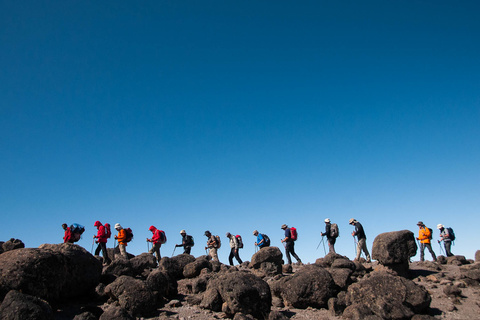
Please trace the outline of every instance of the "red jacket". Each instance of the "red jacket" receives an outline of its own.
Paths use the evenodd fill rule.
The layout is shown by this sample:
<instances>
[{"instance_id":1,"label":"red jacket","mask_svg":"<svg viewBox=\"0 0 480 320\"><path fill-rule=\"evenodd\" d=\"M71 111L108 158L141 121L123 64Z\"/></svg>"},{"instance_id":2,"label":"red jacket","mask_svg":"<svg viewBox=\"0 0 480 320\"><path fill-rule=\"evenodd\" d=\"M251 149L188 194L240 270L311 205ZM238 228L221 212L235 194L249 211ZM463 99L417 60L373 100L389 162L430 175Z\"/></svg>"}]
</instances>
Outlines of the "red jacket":
<instances>
[{"instance_id":1,"label":"red jacket","mask_svg":"<svg viewBox=\"0 0 480 320\"><path fill-rule=\"evenodd\" d=\"M106 233L105 227L102 225L101 224L98 228L97 234L96 238L98 239L97 241L101 243L107 243L107 238L108 240Z\"/></svg>"},{"instance_id":2,"label":"red jacket","mask_svg":"<svg viewBox=\"0 0 480 320\"><path fill-rule=\"evenodd\" d=\"M65 231L65 233L63 239L64 239L64 243L71 242L69 243L73 243L73 234L70 228L71 227L67 227Z\"/></svg>"},{"instance_id":3,"label":"red jacket","mask_svg":"<svg viewBox=\"0 0 480 320\"><path fill-rule=\"evenodd\" d=\"M161 236L160 231L161 230L155 229L153 232L153 237L152 235L151 241L154 243L160 243Z\"/></svg>"}]
</instances>

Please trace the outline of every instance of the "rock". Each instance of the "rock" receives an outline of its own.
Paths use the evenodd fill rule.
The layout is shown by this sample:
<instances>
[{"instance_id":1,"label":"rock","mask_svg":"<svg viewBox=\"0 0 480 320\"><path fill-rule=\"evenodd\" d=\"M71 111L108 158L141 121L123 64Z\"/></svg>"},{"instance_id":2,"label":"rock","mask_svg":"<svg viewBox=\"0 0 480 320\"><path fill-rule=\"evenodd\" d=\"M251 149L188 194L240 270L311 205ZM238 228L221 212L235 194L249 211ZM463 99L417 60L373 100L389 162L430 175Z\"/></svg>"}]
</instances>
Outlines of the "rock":
<instances>
[{"instance_id":1,"label":"rock","mask_svg":"<svg viewBox=\"0 0 480 320\"><path fill-rule=\"evenodd\" d=\"M185 266L183 270L183 276L186 278L194 278L199 276L201 272L202 269L207 268L211 271L211 265L207 256L204 255L199 257L194 260L196 261L191 262L186 265Z\"/></svg>"},{"instance_id":2,"label":"rock","mask_svg":"<svg viewBox=\"0 0 480 320\"><path fill-rule=\"evenodd\" d=\"M381 264L388 267L403 276L408 276L408 267L410 258L416 255L417 249L413 232L406 230L390 232L380 234L375 238L372 249L372 258L376 260Z\"/></svg>"},{"instance_id":3,"label":"rock","mask_svg":"<svg viewBox=\"0 0 480 320\"><path fill-rule=\"evenodd\" d=\"M121 276L106 287L105 292L113 299L118 301L120 306L127 311L133 316L147 316L152 314L156 309L157 300L155 294L147 287L143 281L127 276Z\"/></svg>"},{"instance_id":4,"label":"rock","mask_svg":"<svg viewBox=\"0 0 480 320\"><path fill-rule=\"evenodd\" d=\"M379 272L374 272L370 277L349 286L347 292L346 301L348 306L355 306L355 308L362 305L361 310L365 307L372 313L382 318L395 319L410 318L416 313L423 313L430 306L431 298L425 288L417 285L412 281L398 276L394 276L387 273Z\"/></svg>"},{"instance_id":5,"label":"rock","mask_svg":"<svg viewBox=\"0 0 480 320\"><path fill-rule=\"evenodd\" d=\"M304 309L308 307L321 308L327 307L328 299L332 297L336 294L335 283L331 275L326 269L316 265L306 265L300 269L292 276L285 277L281 278L277 281L272 283L272 292L277 296L283 298L285 304L297 308Z\"/></svg>"},{"instance_id":6,"label":"rock","mask_svg":"<svg viewBox=\"0 0 480 320\"><path fill-rule=\"evenodd\" d=\"M337 259L336 258L332 264L331 263L331 268L337 268L350 269L352 272L356 270L356 266L354 262L348 259L340 258Z\"/></svg>"},{"instance_id":7,"label":"rock","mask_svg":"<svg viewBox=\"0 0 480 320\"><path fill-rule=\"evenodd\" d=\"M10 290L18 290L41 298L50 301L66 300L92 293L99 282L102 268L101 263L82 247L74 244L66 243L55 245L43 245L38 248L25 248L8 251L0 255L0 297L5 295Z\"/></svg>"},{"instance_id":8,"label":"rock","mask_svg":"<svg viewBox=\"0 0 480 320\"><path fill-rule=\"evenodd\" d=\"M365 305L356 303L347 307L344 311L342 315L343 319L367 320L382 320L382 317L373 314L370 308Z\"/></svg>"},{"instance_id":9,"label":"rock","mask_svg":"<svg viewBox=\"0 0 480 320\"><path fill-rule=\"evenodd\" d=\"M411 319L412 320L435 320L435 318L433 316L422 314L423 315L418 314L414 315Z\"/></svg>"},{"instance_id":10,"label":"rock","mask_svg":"<svg viewBox=\"0 0 480 320\"><path fill-rule=\"evenodd\" d=\"M197 260L192 255L186 254L181 254L170 258L166 257L162 258L159 264L159 269L166 271L170 276L177 280L184 278L183 270L186 265Z\"/></svg>"},{"instance_id":11,"label":"rock","mask_svg":"<svg viewBox=\"0 0 480 320\"><path fill-rule=\"evenodd\" d=\"M74 320L97 320L97 317L92 313L87 311L82 313L78 315L77 315L72 319Z\"/></svg>"},{"instance_id":12,"label":"rock","mask_svg":"<svg viewBox=\"0 0 480 320\"><path fill-rule=\"evenodd\" d=\"M441 255L439 256L437 256L437 263L442 264L442 265L447 264L447 258L445 256Z\"/></svg>"},{"instance_id":13,"label":"rock","mask_svg":"<svg viewBox=\"0 0 480 320\"><path fill-rule=\"evenodd\" d=\"M181 301L180 301L176 299L169 301L166 306L171 308L176 307L181 307L182 305Z\"/></svg>"},{"instance_id":14,"label":"rock","mask_svg":"<svg viewBox=\"0 0 480 320\"><path fill-rule=\"evenodd\" d=\"M119 306L114 305L110 305L99 318L99 320L135 320L135 318L130 315L126 310Z\"/></svg>"},{"instance_id":15,"label":"rock","mask_svg":"<svg viewBox=\"0 0 480 320\"><path fill-rule=\"evenodd\" d=\"M317 265L326 268L331 267L334 262L338 259L349 260L348 257L335 253L329 253L322 258L317 259L315 263Z\"/></svg>"},{"instance_id":16,"label":"rock","mask_svg":"<svg viewBox=\"0 0 480 320\"><path fill-rule=\"evenodd\" d=\"M466 256L458 255L454 255L456 256L447 257L447 264L450 264L459 266L463 265L468 264L468 262L465 257Z\"/></svg>"},{"instance_id":17,"label":"rock","mask_svg":"<svg viewBox=\"0 0 480 320\"><path fill-rule=\"evenodd\" d=\"M439 283L440 281L435 275L431 274L432 275L427 275L426 278L428 281L435 283Z\"/></svg>"},{"instance_id":18,"label":"rock","mask_svg":"<svg viewBox=\"0 0 480 320\"><path fill-rule=\"evenodd\" d=\"M175 297L178 293L177 287L178 289L177 281L164 271L165 270L156 269L150 273L146 280L146 284L149 289L157 293L157 300L161 301L162 298L167 297L171 298Z\"/></svg>"},{"instance_id":19,"label":"rock","mask_svg":"<svg viewBox=\"0 0 480 320\"><path fill-rule=\"evenodd\" d=\"M443 288L443 292L446 293L444 294L450 297L456 297L461 296L462 292L462 290L456 286L454 285L448 285Z\"/></svg>"},{"instance_id":20,"label":"rock","mask_svg":"<svg viewBox=\"0 0 480 320\"><path fill-rule=\"evenodd\" d=\"M351 282L351 280L350 276L351 276L353 272L351 269L343 268L333 268L329 270L328 270L332 277L336 285L342 290L346 290L346 289Z\"/></svg>"},{"instance_id":21,"label":"rock","mask_svg":"<svg viewBox=\"0 0 480 320\"><path fill-rule=\"evenodd\" d=\"M4 252L22 248L25 248L25 245L21 240L12 238L11 239L7 241L2 244L2 248Z\"/></svg>"},{"instance_id":22,"label":"rock","mask_svg":"<svg viewBox=\"0 0 480 320\"><path fill-rule=\"evenodd\" d=\"M146 269L155 268L157 265L156 257L151 254L147 253L143 253L134 257L129 260L132 268L133 273L136 275L141 275Z\"/></svg>"},{"instance_id":23,"label":"rock","mask_svg":"<svg viewBox=\"0 0 480 320\"><path fill-rule=\"evenodd\" d=\"M238 314L237 312L233 318L233 320L255 320L255 318L254 318L250 315L246 315L240 312Z\"/></svg>"},{"instance_id":24,"label":"rock","mask_svg":"<svg viewBox=\"0 0 480 320\"><path fill-rule=\"evenodd\" d=\"M466 278L478 283L480 280L480 266L479 262L474 264L462 266L460 268L461 273L461 277Z\"/></svg>"},{"instance_id":25,"label":"rock","mask_svg":"<svg viewBox=\"0 0 480 320\"><path fill-rule=\"evenodd\" d=\"M49 304L43 300L33 296L21 293L15 290L11 290L6 295L0 306L0 320L20 320L24 319L39 320L54 320L53 312Z\"/></svg>"},{"instance_id":26,"label":"rock","mask_svg":"<svg viewBox=\"0 0 480 320\"><path fill-rule=\"evenodd\" d=\"M293 273L293 269L292 265L288 264L284 265L282 265L282 273Z\"/></svg>"},{"instance_id":27,"label":"rock","mask_svg":"<svg viewBox=\"0 0 480 320\"><path fill-rule=\"evenodd\" d=\"M345 303L345 299L340 299L337 297L333 297L328 300L328 311L329 309L331 315L334 316L341 316L344 311L346 307Z\"/></svg>"},{"instance_id":28,"label":"rock","mask_svg":"<svg viewBox=\"0 0 480 320\"><path fill-rule=\"evenodd\" d=\"M252 274L248 272L240 271L234 271L219 274L211 278L208 284L201 303L201 307L216 311L224 311L229 317L239 312L259 318L264 318L266 314L270 314L270 308L272 299L271 297L270 288L266 282Z\"/></svg>"},{"instance_id":29,"label":"rock","mask_svg":"<svg viewBox=\"0 0 480 320\"><path fill-rule=\"evenodd\" d=\"M288 320L289 318L281 312L280 311L272 310L269 315L268 320Z\"/></svg>"},{"instance_id":30,"label":"rock","mask_svg":"<svg viewBox=\"0 0 480 320\"><path fill-rule=\"evenodd\" d=\"M209 279L213 276L210 274L205 274L193 280L192 287L192 293L196 294L202 292L203 292L206 290Z\"/></svg>"},{"instance_id":31,"label":"rock","mask_svg":"<svg viewBox=\"0 0 480 320\"><path fill-rule=\"evenodd\" d=\"M253 255L249 266L254 269L259 269L263 271L267 275L274 275L282 273L283 254L278 247L266 247L261 249Z\"/></svg>"},{"instance_id":32,"label":"rock","mask_svg":"<svg viewBox=\"0 0 480 320\"><path fill-rule=\"evenodd\" d=\"M480 250L477 250L475 253L475 262L478 262L476 263L480 262Z\"/></svg>"},{"instance_id":33,"label":"rock","mask_svg":"<svg viewBox=\"0 0 480 320\"><path fill-rule=\"evenodd\" d=\"M134 274L132 266L130 260L128 260L122 257L123 258L118 258L112 261L110 264L103 268L102 275L105 275L104 276L109 274L117 276L117 277L123 275L133 276Z\"/></svg>"}]
</instances>

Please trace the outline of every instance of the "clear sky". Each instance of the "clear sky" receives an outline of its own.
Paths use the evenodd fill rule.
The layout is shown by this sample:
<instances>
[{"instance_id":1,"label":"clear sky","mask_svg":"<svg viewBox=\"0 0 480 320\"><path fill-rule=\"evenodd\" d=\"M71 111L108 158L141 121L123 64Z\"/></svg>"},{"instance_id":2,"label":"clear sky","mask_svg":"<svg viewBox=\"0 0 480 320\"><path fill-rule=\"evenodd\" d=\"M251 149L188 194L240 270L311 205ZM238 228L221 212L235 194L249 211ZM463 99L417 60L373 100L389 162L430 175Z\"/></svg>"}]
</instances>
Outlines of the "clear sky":
<instances>
[{"instance_id":1,"label":"clear sky","mask_svg":"<svg viewBox=\"0 0 480 320\"><path fill-rule=\"evenodd\" d=\"M297 254L306 263L324 255L322 246L316 250L326 217L339 224L341 235L337 242L337 252L354 258L354 245L348 220L356 217L364 226L370 251L376 234L406 229L416 232L418 219L435 229L438 222L453 227L458 238L452 252L472 258L479 247L480 166L480 1L156 1L0 1L0 241L18 237L29 247L62 241L61 223L79 222L88 228L79 244L91 251L95 220L132 227L135 237L126 249L136 255L146 250L150 224L166 231L169 242L161 248L163 255L170 256L183 228L195 238L194 256L204 255L205 229L223 237L220 260L226 264L229 251L225 232L242 235L247 246L239 255L248 261L254 252L254 228L269 235L273 244L282 248L282 223L298 228ZM439 253L437 242L432 248Z\"/></svg>"}]
</instances>

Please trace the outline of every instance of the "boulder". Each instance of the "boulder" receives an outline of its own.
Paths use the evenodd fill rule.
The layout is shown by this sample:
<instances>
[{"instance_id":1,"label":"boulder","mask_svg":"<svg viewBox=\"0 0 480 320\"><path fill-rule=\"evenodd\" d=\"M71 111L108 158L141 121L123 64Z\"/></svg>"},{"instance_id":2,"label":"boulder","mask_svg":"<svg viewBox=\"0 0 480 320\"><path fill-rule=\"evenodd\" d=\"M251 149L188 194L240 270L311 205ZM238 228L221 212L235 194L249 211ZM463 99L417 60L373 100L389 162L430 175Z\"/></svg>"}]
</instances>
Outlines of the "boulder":
<instances>
[{"instance_id":1,"label":"boulder","mask_svg":"<svg viewBox=\"0 0 480 320\"><path fill-rule=\"evenodd\" d=\"M151 254L147 253L143 253L134 257L129 260L132 268L133 273L136 275L140 275L147 269L155 268L157 265L156 257Z\"/></svg>"},{"instance_id":2,"label":"boulder","mask_svg":"<svg viewBox=\"0 0 480 320\"><path fill-rule=\"evenodd\" d=\"M388 273L380 272L374 272L368 278L351 285L348 288L346 299L347 307L345 311L350 318L350 314L354 315L363 312L365 316L369 314L373 314L385 319L398 319L409 318L418 313L424 313L430 306L431 298L425 288L417 285L412 281L399 276L395 276Z\"/></svg>"},{"instance_id":3,"label":"boulder","mask_svg":"<svg viewBox=\"0 0 480 320\"><path fill-rule=\"evenodd\" d=\"M476 263L480 262L480 250L477 250L475 253L475 262L478 262Z\"/></svg>"},{"instance_id":4,"label":"boulder","mask_svg":"<svg viewBox=\"0 0 480 320\"><path fill-rule=\"evenodd\" d=\"M327 268L331 267L334 262L339 259L351 261L348 258L348 257L335 253L329 253L322 258L318 258L315 263L317 265L322 267Z\"/></svg>"},{"instance_id":5,"label":"boulder","mask_svg":"<svg viewBox=\"0 0 480 320\"><path fill-rule=\"evenodd\" d=\"M177 281L164 271L159 269L155 269L155 270L151 272L148 276L146 280L146 284L149 289L157 293L157 300L161 301L162 298L167 297L171 298L175 297L178 293L178 289Z\"/></svg>"},{"instance_id":6,"label":"boulder","mask_svg":"<svg viewBox=\"0 0 480 320\"><path fill-rule=\"evenodd\" d=\"M39 298L19 292L15 290L10 290L6 295L0 306L0 320L20 320L24 319L39 320L53 320L54 318L52 309L47 302Z\"/></svg>"},{"instance_id":7,"label":"boulder","mask_svg":"<svg viewBox=\"0 0 480 320\"><path fill-rule=\"evenodd\" d=\"M184 266L183 272L183 276L186 278L194 278L199 276L201 272L202 269L207 268L211 270L211 265L208 257L204 255L197 258L193 261Z\"/></svg>"},{"instance_id":8,"label":"boulder","mask_svg":"<svg viewBox=\"0 0 480 320\"><path fill-rule=\"evenodd\" d=\"M100 262L82 247L74 244L66 243L55 245L43 245L38 248L26 248L8 251L0 255L0 296L4 296L10 290L18 290L24 293L33 295L49 301L59 301L78 297L93 292L100 279L102 267Z\"/></svg>"},{"instance_id":9,"label":"boulder","mask_svg":"<svg viewBox=\"0 0 480 320\"><path fill-rule=\"evenodd\" d=\"M389 232L380 234L375 238L372 249L372 258L376 260L383 265L402 264L406 262L408 263L410 258L416 255L417 249L414 233L406 229L401 231Z\"/></svg>"},{"instance_id":10,"label":"boulder","mask_svg":"<svg viewBox=\"0 0 480 320\"><path fill-rule=\"evenodd\" d=\"M186 265L196 260L192 255L186 254L181 254L171 258L165 257L161 259L159 265L159 269L163 270L169 274L172 277L177 280L184 278L183 271Z\"/></svg>"},{"instance_id":11,"label":"boulder","mask_svg":"<svg viewBox=\"0 0 480 320\"><path fill-rule=\"evenodd\" d=\"M337 293L336 290L335 283L330 273L324 268L317 265L306 265L297 271L293 276L283 277L271 284L272 290L273 293L284 300L285 305L291 306L297 308L304 309L308 307L321 308L326 308L327 306L328 299L332 297Z\"/></svg>"},{"instance_id":12,"label":"boulder","mask_svg":"<svg viewBox=\"0 0 480 320\"><path fill-rule=\"evenodd\" d=\"M114 275L118 277L118 276L125 275L132 276L135 274L134 273L130 260L128 260L123 257L117 257L117 259L113 260L110 264L103 268L102 275Z\"/></svg>"},{"instance_id":13,"label":"boulder","mask_svg":"<svg viewBox=\"0 0 480 320\"><path fill-rule=\"evenodd\" d=\"M106 287L105 292L114 300L118 301L119 305L133 316L150 316L156 309L157 300L156 296L146 285L143 281L127 276L121 276Z\"/></svg>"},{"instance_id":14,"label":"boulder","mask_svg":"<svg viewBox=\"0 0 480 320\"><path fill-rule=\"evenodd\" d=\"M263 271L268 275L272 275L281 274L282 272L283 255L278 247L266 247L261 249L253 255L249 266L255 269L259 269Z\"/></svg>"},{"instance_id":15,"label":"boulder","mask_svg":"<svg viewBox=\"0 0 480 320\"><path fill-rule=\"evenodd\" d=\"M3 243L2 244L2 248L4 252L17 249L24 248L25 248L25 245L21 240L12 238L11 239Z\"/></svg>"},{"instance_id":16,"label":"boulder","mask_svg":"<svg viewBox=\"0 0 480 320\"><path fill-rule=\"evenodd\" d=\"M459 255L455 255L453 256L447 257L447 264L450 264L459 266L464 265L469 263L465 257L466 256Z\"/></svg>"},{"instance_id":17,"label":"boulder","mask_svg":"<svg viewBox=\"0 0 480 320\"><path fill-rule=\"evenodd\" d=\"M267 283L258 277L246 271L232 271L230 272L220 273L210 279L207 286L207 289L204 294L200 306L215 311L223 311L230 317L240 312L246 315L251 315L256 318L264 318L269 313L272 299L271 297L270 288Z\"/></svg>"},{"instance_id":18,"label":"boulder","mask_svg":"<svg viewBox=\"0 0 480 320\"><path fill-rule=\"evenodd\" d=\"M99 320L135 320L135 318L129 314L126 310L119 306L111 305L110 305L99 318Z\"/></svg>"},{"instance_id":19,"label":"boulder","mask_svg":"<svg viewBox=\"0 0 480 320\"><path fill-rule=\"evenodd\" d=\"M73 319L74 320L97 320L97 317L91 312L85 311L87 312L84 312L75 316Z\"/></svg>"},{"instance_id":20,"label":"boulder","mask_svg":"<svg viewBox=\"0 0 480 320\"><path fill-rule=\"evenodd\" d=\"M346 289L351 283L351 277L350 277L353 273L352 269L346 268L332 268L328 270L332 277L336 285L342 290L346 290Z\"/></svg>"}]
</instances>

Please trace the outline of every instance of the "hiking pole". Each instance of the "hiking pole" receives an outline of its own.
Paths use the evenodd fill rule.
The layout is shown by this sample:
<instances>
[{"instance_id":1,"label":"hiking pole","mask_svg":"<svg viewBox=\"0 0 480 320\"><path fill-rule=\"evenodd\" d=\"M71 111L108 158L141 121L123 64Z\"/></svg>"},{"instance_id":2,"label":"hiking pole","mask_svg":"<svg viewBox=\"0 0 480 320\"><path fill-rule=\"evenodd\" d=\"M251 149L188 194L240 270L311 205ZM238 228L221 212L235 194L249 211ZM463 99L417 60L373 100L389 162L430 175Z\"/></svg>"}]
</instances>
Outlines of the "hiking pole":
<instances>
[{"instance_id":1,"label":"hiking pole","mask_svg":"<svg viewBox=\"0 0 480 320\"><path fill-rule=\"evenodd\" d=\"M254 245L255 247L255 254L258 250L258 245Z\"/></svg>"},{"instance_id":2,"label":"hiking pole","mask_svg":"<svg viewBox=\"0 0 480 320\"><path fill-rule=\"evenodd\" d=\"M150 251L148 238L146 242L147 242L147 252Z\"/></svg>"},{"instance_id":3,"label":"hiking pole","mask_svg":"<svg viewBox=\"0 0 480 320\"><path fill-rule=\"evenodd\" d=\"M324 237L322 240L324 251L324 255L326 255L326 251Z\"/></svg>"},{"instance_id":4,"label":"hiking pole","mask_svg":"<svg viewBox=\"0 0 480 320\"><path fill-rule=\"evenodd\" d=\"M438 241L438 242L440 249L441 254L445 254L446 257L446 254L443 249L441 245L441 241Z\"/></svg>"},{"instance_id":5,"label":"hiking pole","mask_svg":"<svg viewBox=\"0 0 480 320\"><path fill-rule=\"evenodd\" d=\"M172 254L172 258L176 249L176 244L175 246Z\"/></svg>"},{"instance_id":6,"label":"hiking pole","mask_svg":"<svg viewBox=\"0 0 480 320\"><path fill-rule=\"evenodd\" d=\"M318 245L317 246L316 250L318 250L318 247L319 249L321 242L322 244L323 239L323 235Z\"/></svg>"},{"instance_id":7,"label":"hiking pole","mask_svg":"<svg viewBox=\"0 0 480 320\"><path fill-rule=\"evenodd\" d=\"M95 235L93 238L92 245L91 254L93 254L93 250L95 242Z\"/></svg>"}]
</instances>

